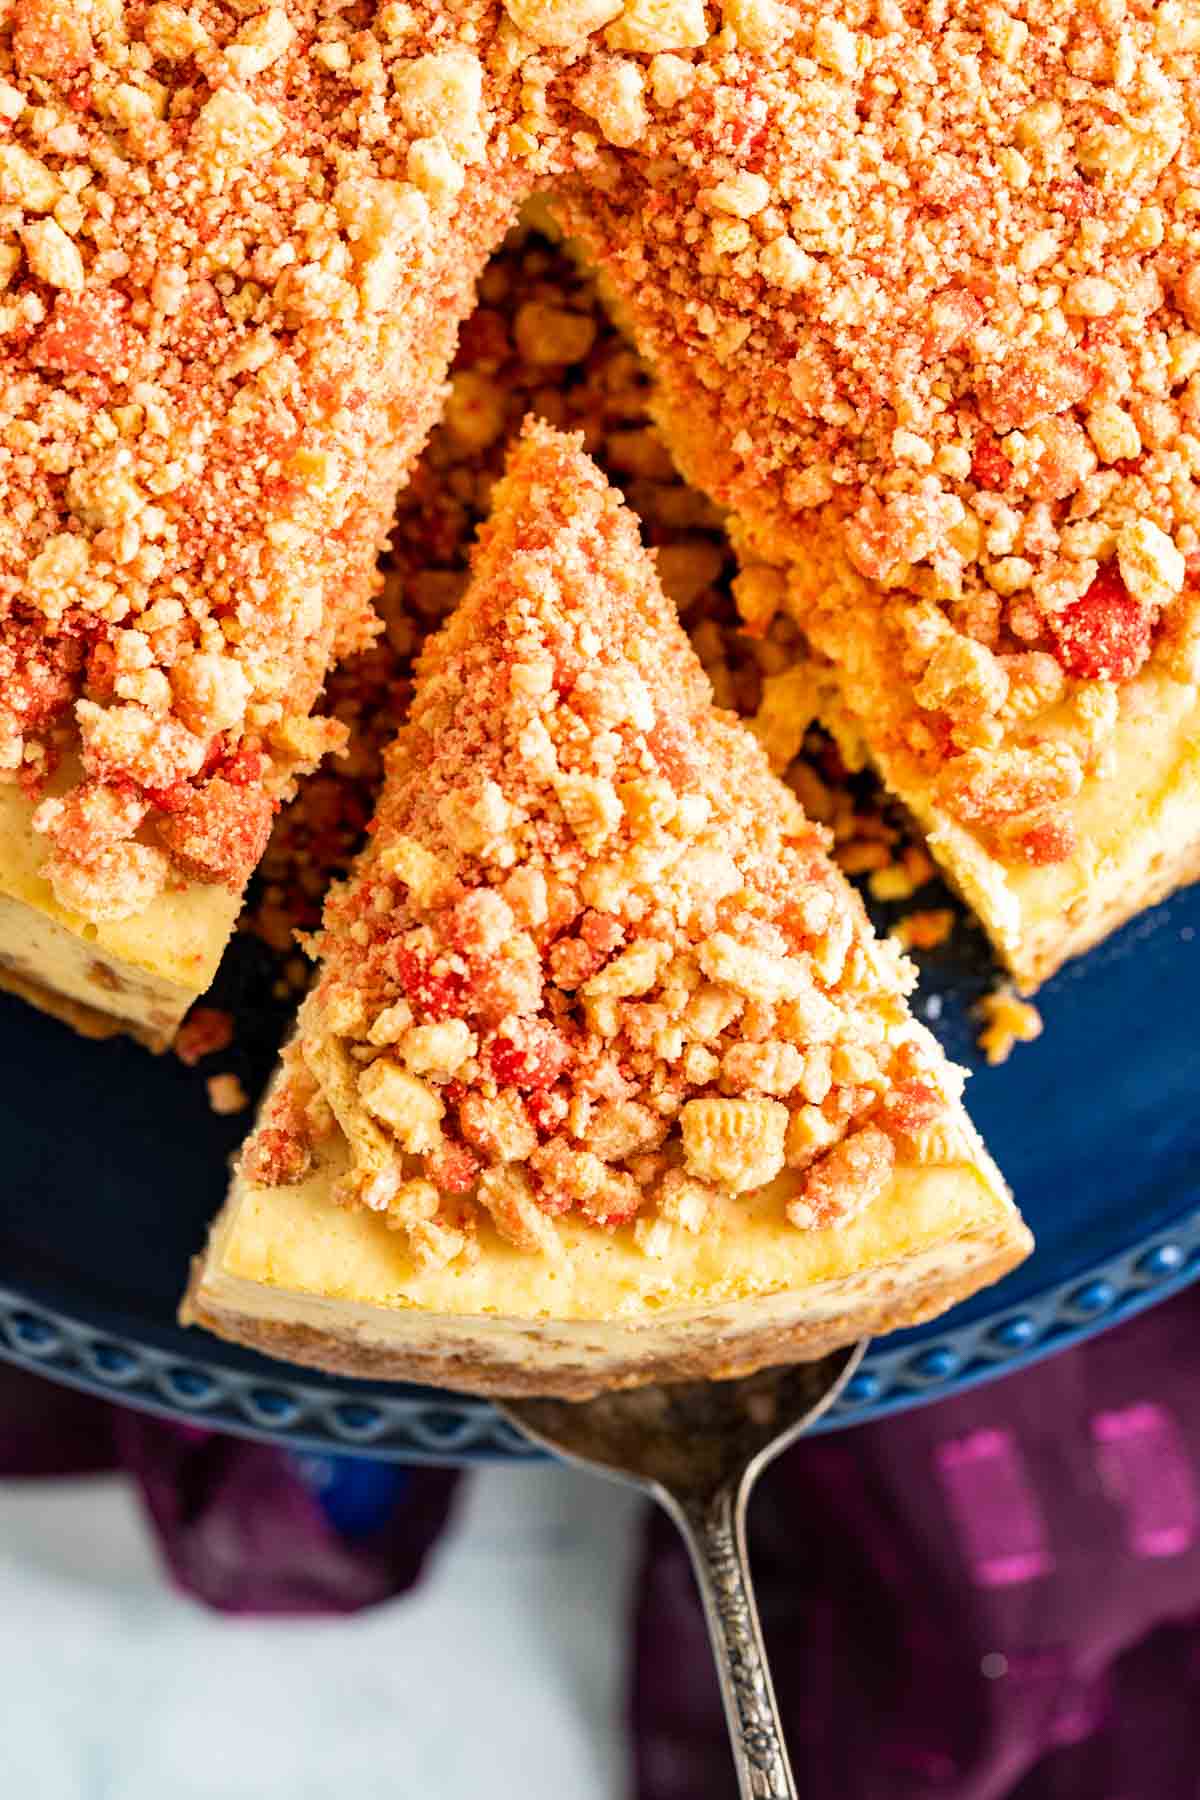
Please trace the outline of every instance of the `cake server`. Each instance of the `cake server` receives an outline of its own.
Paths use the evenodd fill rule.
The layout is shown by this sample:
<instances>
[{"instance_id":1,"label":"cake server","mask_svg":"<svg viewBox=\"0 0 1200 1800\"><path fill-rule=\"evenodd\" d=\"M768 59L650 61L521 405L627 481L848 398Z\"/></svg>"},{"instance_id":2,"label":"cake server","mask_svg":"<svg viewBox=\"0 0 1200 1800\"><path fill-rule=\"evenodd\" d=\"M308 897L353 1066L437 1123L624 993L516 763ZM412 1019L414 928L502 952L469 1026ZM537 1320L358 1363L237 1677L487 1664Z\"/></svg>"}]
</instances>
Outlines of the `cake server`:
<instances>
[{"instance_id":1,"label":"cake server","mask_svg":"<svg viewBox=\"0 0 1200 1800\"><path fill-rule=\"evenodd\" d=\"M736 1380L650 1386L603 1394L584 1402L529 1397L505 1402L501 1412L532 1440L562 1458L601 1475L633 1485L653 1497L675 1521L688 1546L704 1606L743 1800L795 1800L796 1794L760 1628L746 1546L745 1519L750 1492L764 1468L803 1433L839 1396L868 1348L867 1339L812 1363L765 1370Z\"/></svg>"}]
</instances>

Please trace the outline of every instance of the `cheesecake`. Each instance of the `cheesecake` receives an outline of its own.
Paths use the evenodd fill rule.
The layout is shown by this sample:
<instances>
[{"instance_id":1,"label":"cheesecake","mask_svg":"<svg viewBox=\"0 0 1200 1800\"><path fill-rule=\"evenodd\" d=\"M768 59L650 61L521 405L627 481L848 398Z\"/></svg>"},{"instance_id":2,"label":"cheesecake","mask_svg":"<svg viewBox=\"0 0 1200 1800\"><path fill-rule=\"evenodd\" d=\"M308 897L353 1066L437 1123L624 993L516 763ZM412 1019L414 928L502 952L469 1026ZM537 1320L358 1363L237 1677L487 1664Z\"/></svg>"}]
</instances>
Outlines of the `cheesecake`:
<instances>
[{"instance_id":1,"label":"cheesecake","mask_svg":"<svg viewBox=\"0 0 1200 1800\"><path fill-rule=\"evenodd\" d=\"M318 973L185 1300L181 1317L236 1341L330 1370L494 1393L555 1392L573 1396L643 1381L738 1374L929 1317L1014 1266L1031 1240L960 1102L962 1078L904 1004L913 973L895 947L874 938L859 900L828 859L825 835L772 772L757 738L718 708L630 513L574 438L532 421L511 453L458 610L421 653L410 716L391 749L367 849L325 908Z\"/></svg>"},{"instance_id":2,"label":"cheesecake","mask_svg":"<svg viewBox=\"0 0 1200 1800\"><path fill-rule=\"evenodd\" d=\"M727 0L715 31L677 5L646 65L645 119L600 148L587 178L562 189L567 225L596 261L657 378L657 418L686 477L729 510L746 564L739 594L750 630L785 608L800 627L829 722L906 805L1022 986L1028 987L1200 869L1200 511L1196 427L1200 390L1200 238L1192 173L1200 145L1194 101L1200 41L1188 9L1045 0L1019 6L958 0L930 9ZM604 33L610 49L631 41L651 9L633 6Z\"/></svg>"},{"instance_id":3,"label":"cheesecake","mask_svg":"<svg viewBox=\"0 0 1200 1800\"><path fill-rule=\"evenodd\" d=\"M242 896L223 885L192 881L176 874L135 916L96 920L63 903L45 874L46 845L31 823L35 807L16 785L0 785L0 987L73 1026L82 1035L97 1039L125 1032L157 1051L168 1047L188 1006L209 987L238 916ZM47 785L49 796L64 785L61 777Z\"/></svg>"},{"instance_id":4,"label":"cheesecake","mask_svg":"<svg viewBox=\"0 0 1200 1800\"><path fill-rule=\"evenodd\" d=\"M211 977L281 800L345 734L312 711L331 661L369 644L379 627L371 605L396 495L446 397L445 373L482 264L507 227L524 178L488 161L483 63L456 30L441 47L421 43L408 8L375 8L365 31L315 5L220 8L24 0L0 10L0 877L0 983L93 1032L122 1027L161 1044Z\"/></svg>"},{"instance_id":5,"label":"cheesecake","mask_svg":"<svg viewBox=\"0 0 1200 1800\"><path fill-rule=\"evenodd\" d=\"M598 263L656 376L658 418L687 477L728 511L747 563L741 589L749 629L787 607L829 695L829 721L855 739L910 809L1024 986L1196 871L1200 808L1195 765L1200 659L1195 411L1200 405L1200 237L1194 200L1196 37L1185 10L1037 0L1016 10L952 0L935 17L807 0L484 0L326 10L310 0L221 11L24 0L0 19L0 337L0 777L14 790L0 837L6 982L35 997L163 1036L211 965L211 953L164 958L157 924L195 884L237 896L295 779L341 740L312 710L331 661L371 641L378 561L396 496L446 396L445 375L479 272L527 195L552 191ZM232 909L220 895L182 902L218 936ZM31 833L43 906L17 891ZM91 957L89 931L121 937Z\"/></svg>"}]
</instances>

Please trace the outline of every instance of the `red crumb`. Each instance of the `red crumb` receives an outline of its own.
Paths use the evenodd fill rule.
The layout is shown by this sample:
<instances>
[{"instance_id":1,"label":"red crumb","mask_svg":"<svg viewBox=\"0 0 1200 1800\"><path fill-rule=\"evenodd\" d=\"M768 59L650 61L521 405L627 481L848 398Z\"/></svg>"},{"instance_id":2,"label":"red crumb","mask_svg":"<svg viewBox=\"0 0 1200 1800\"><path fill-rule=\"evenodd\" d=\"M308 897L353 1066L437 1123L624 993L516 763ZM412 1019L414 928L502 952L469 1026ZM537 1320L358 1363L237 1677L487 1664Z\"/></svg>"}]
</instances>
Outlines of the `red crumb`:
<instances>
[{"instance_id":1,"label":"red crumb","mask_svg":"<svg viewBox=\"0 0 1200 1800\"><path fill-rule=\"evenodd\" d=\"M453 1016L460 1010L467 984L466 973L447 966L431 966L427 958L403 945L397 945L393 953L393 962L403 993L420 1015L434 1023Z\"/></svg>"},{"instance_id":2,"label":"red crumb","mask_svg":"<svg viewBox=\"0 0 1200 1800\"><path fill-rule=\"evenodd\" d=\"M261 857L269 836L276 802L262 788L237 785L219 775L170 808L159 827L159 836L184 872L204 881L223 881L236 888L246 879Z\"/></svg>"},{"instance_id":3,"label":"red crumb","mask_svg":"<svg viewBox=\"0 0 1200 1800\"><path fill-rule=\"evenodd\" d=\"M1028 862L1035 865L1047 865L1062 861L1073 855L1078 845L1078 836L1075 826L1069 818L1059 816L1047 820L1032 827L1017 838L1019 853Z\"/></svg>"},{"instance_id":4,"label":"red crumb","mask_svg":"<svg viewBox=\"0 0 1200 1800\"><path fill-rule=\"evenodd\" d=\"M918 1133L944 1114L946 1104L942 1095L928 1083L914 1080L900 1080L885 1098L881 1108L881 1116L888 1126L901 1133L911 1135Z\"/></svg>"},{"instance_id":5,"label":"red crumb","mask_svg":"<svg viewBox=\"0 0 1200 1800\"><path fill-rule=\"evenodd\" d=\"M32 345L29 358L36 366L67 375L86 374L116 377L128 359L127 303L119 292L113 289L89 289L76 296L58 293L49 320Z\"/></svg>"},{"instance_id":6,"label":"red crumb","mask_svg":"<svg viewBox=\"0 0 1200 1800\"><path fill-rule=\"evenodd\" d=\"M443 1193L454 1195L468 1194L477 1182L482 1166L479 1157L462 1143L450 1138L444 1138L441 1145L429 1155L425 1168L428 1176Z\"/></svg>"},{"instance_id":7,"label":"red crumb","mask_svg":"<svg viewBox=\"0 0 1200 1800\"><path fill-rule=\"evenodd\" d=\"M551 1088L570 1060L570 1048L559 1031L540 1020L509 1020L483 1044L482 1057L486 1070L499 1085L529 1090Z\"/></svg>"},{"instance_id":8,"label":"red crumb","mask_svg":"<svg viewBox=\"0 0 1200 1800\"><path fill-rule=\"evenodd\" d=\"M198 1006L191 1011L177 1033L173 1043L175 1055L190 1068L204 1057L227 1048L233 1039L235 1022L232 1013L212 1007Z\"/></svg>"},{"instance_id":9,"label":"red crumb","mask_svg":"<svg viewBox=\"0 0 1200 1800\"><path fill-rule=\"evenodd\" d=\"M1084 679L1129 680L1149 657L1157 611L1141 604L1130 595L1114 561L1102 567L1085 594L1053 618L1053 627L1058 640L1058 657L1069 674Z\"/></svg>"},{"instance_id":10,"label":"red crumb","mask_svg":"<svg viewBox=\"0 0 1200 1800\"><path fill-rule=\"evenodd\" d=\"M311 1152L303 1139L279 1126L265 1125L259 1127L248 1142L242 1156L241 1170L245 1180L250 1184L271 1187L291 1185L302 1179L311 1165Z\"/></svg>"},{"instance_id":11,"label":"red crumb","mask_svg":"<svg viewBox=\"0 0 1200 1800\"><path fill-rule=\"evenodd\" d=\"M986 436L977 440L972 456L971 473L973 478L982 489L1002 489L1008 485L1013 473L1012 463L1004 454L994 436Z\"/></svg>"},{"instance_id":12,"label":"red crumb","mask_svg":"<svg viewBox=\"0 0 1200 1800\"><path fill-rule=\"evenodd\" d=\"M1026 356L1017 356L980 378L978 386L981 408L985 417L999 432L1028 427L1084 402L1094 385L1095 375L1090 359L1081 353L1055 348L1033 350Z\"/></svg>"}]
</instances>

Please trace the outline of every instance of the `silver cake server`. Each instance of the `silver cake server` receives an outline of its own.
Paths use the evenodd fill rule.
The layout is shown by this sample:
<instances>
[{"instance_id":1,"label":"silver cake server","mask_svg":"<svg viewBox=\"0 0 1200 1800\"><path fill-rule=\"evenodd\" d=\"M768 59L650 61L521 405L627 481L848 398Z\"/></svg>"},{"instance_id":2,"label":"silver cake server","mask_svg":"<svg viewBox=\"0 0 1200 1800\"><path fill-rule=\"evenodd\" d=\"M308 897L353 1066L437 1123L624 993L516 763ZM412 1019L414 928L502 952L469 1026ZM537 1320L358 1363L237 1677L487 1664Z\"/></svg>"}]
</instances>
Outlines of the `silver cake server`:
<instances>
[{"instance_id":1,"label":"silver cake server","mask_svg":"<svg viewBox=\"0 0 1200 1800\"><path fill-rule=\"evenodd\" d=\"M750 1494L761 1471L835 1402L868 1348L865 1340L813 1363L770 1369L740 1379L642 1387L604 1394L583 1402L531 1397L508 1401L499 1408L529 1438L561 1457L601 1475L633 1485L656 1499L675 1521L688 1546L705 1608L743 1800L795 1800L796 1793L763 1644L747 1555L744 1520Z\"/></svg>"}]
</instances>

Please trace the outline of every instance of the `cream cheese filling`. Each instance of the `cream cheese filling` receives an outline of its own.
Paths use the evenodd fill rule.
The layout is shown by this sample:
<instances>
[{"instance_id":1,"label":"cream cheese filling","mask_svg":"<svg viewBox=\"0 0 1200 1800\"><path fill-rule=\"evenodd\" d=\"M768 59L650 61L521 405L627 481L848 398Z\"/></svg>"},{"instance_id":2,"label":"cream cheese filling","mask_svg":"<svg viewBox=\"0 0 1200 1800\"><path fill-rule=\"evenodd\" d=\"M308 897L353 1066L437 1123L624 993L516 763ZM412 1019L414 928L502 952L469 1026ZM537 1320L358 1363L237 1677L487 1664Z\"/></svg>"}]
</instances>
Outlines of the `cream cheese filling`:
<instances>
[{"instance_id":1,"label":"cream cheese filling","mask_svg":"<svg viewBox=\"0 0 1200 1800\"><path fill-rule=\"evenodd\" d=\"M1107 747L1111 773L1089 775L1070 806L1078 838L1078 849L1063 861L1039 866L1001 862L939 804L932 787L915 781L885 754L870 753L883 779L924 828L931 853L942 863L1023 986L1036 986L1067 958L1087 948L1145 906L1155 903L1180 882L1200 876L1200 702L1194 685L1177 681L1152 665L1120 691L1120 712ZM1042 724L1048 737L1063 727L1053 712Z\"/></svg>"},{"instance_id":2,"label":"cream cheese filling","mask_svg":"<svg viewBox=\"0 0 1200 1800\"><path fill-rule=\"evenodd\" d=\"M784 1201L797 1184L782 1178L754 1194L726 1200L698 1233L676 1231L664 1256L651 1258L636 1243L630 1226L608 1232L571 1217L560 1222L561 1257L520 1252L481 1223L478 1258L428 1270L415 1261L404 1236L363 1210L338 1208L331 1197L334 1184L348 1165L342 1144L304 1182L283 1190L236 1186L209 1251L212 1272L273 1291L389 1310L490 1319L643 1325L656 1316L699 1317L713 1308L821 1287L825 1283L911 1257L970 1233L981 1222L1009 1221L1021 1232L1014 1209L990 1164L961 1160L938 1167L902 1166L883 1195L853 1221L823 1230L799 1231L784 1219Z\"/></svg>"},{"instance_id":3,"label":"cream cheese filling","mask_svg":"<svg viewBox=\"0 0 1200 1800\"><path fill-rule=\"evenodd\" d=\"M236 1184L193 1281L181 1315L233 1338L322 1367L386 1378L417 1376L472 1390L510 1392L542 1387L578 1394L633 1380L733 1373L787 1356L818 1355L837 1344L932 1316L1022 1260L1032 1242L990 1161L964 1140L962 1160L935 1167L903 1166L885 1193L857 1219L839 1228L801 1233L782 1218L786 1181L728 1203L697 1237L677 1233L666 1256L652 1261L635 1244L629 1227L609 1234L568 1222L560 1260L520 1253L483 1224L477 1262L433 1270L417 1268L402 1239L376 1217L336 1207L330 1193L347 1160L344 1145L297 1188L266 1190Z\"/></svg>"},{"instance_id":4,"label":"cream cheese filling","mask_svg":"<svg viewBox=\"0 0 1200 1800\"><path fill-rule=\"evenodd\" d=\"M189 1005L210 985L240 909L241 897L221 886L183 881L155 898L143 912L124 920L93 923L61 906L42 872L48 849L47 840L32 830L33 803L15 784L0 785L0 980L7 971L24 987L47 992L46 1005L55 996L108 1015L158 1041L167 1039Z\"/></svg>"}]
</instances>

